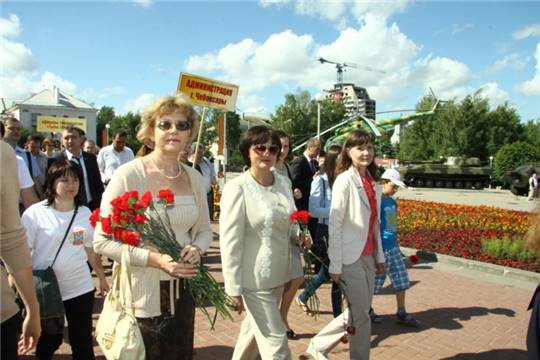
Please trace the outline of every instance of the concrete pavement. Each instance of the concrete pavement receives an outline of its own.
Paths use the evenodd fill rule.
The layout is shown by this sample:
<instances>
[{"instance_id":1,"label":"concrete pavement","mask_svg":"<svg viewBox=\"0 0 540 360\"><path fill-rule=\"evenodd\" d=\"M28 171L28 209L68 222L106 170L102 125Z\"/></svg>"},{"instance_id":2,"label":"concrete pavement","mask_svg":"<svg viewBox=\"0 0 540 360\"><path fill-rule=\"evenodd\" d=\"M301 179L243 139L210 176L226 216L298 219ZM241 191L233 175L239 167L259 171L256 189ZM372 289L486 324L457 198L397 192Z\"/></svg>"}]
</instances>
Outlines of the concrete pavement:
<instances>
[{"instance_id":1,"label":"concrete pavement","mask_svg":"<svg viewBox=\"0 0 540 360\"><path fill-rule=\"evenodd\" d=\"M412 329L395 323L394 314L396 310L395 297L388 286L374 298L374 308L385 320L372 328L372 359L394 360L403 359L507 359L518 360L526 358L525 349L526 330L530 314L526 310L532 291L492 281L489 277L484 278L480 275L470 277L446 267L423 265L410 269L411 286L407 293L407 309L423 323L419 329ZM219 320L214 331L210 330L209 325L201 312L197 311L195 343L195 360L217 360L230 359L243 316L235 315L234 321ZM321 312L316 319L304 314L298 306L293 303L289 316L289 322L298 335L300 339L289 341L295 359L311 359L305 352L310 339L331 319L330 286L326 283L318 291ZM217 235L206 257L214 276L222 282ZM348 345L340 344L328 355L332 359L348 359ZM69 345L65 342L55 359L71 358ZM97 301L94 319L97 320L101 301ZM95 350L99 359L104 359L97 344ZM213 228L217 233L217 224L213 224ZM23 359L34 358L26 355Z\"/></svg>"}]
</instances>

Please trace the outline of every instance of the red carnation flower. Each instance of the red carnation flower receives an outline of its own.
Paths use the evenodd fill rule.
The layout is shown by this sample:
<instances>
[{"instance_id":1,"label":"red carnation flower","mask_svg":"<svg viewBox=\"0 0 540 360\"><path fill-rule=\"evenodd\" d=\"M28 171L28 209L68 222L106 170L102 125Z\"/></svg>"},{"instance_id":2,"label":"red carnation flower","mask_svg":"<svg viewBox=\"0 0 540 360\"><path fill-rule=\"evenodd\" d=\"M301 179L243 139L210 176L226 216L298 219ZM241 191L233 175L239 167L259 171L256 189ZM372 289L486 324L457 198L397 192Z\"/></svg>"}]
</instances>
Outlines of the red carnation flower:
<instances>
[{"instance_id":1,"label":"red carnation flower","mask_svg":"<svg viewBox=\"0 0 540 360\"><path fill-rule=\"evenodd\" d=\"M100 208L96 208L92 213L89 219L90 222L92 227L95 228L98 221L100 221Z\"/></svg>"},{"instance_id":2,"label":"red carnation flower","mask_svg":"<svg viewBox=\"0 0 540 360\"><path fill-rule=\"evenodd\" d=\"M116 227L115 229L114 227L114 231L113 235L114 239L116 239L120 241L122 241L123 237L124 229L120 227Z\"/></svg>"},{"instance_id":3,"label":"red carnation flower","mask_svg":"<svg viewBox=\"0 0 540 360\"><path fill-rule=\"evenodd\" d=\"M304 210L294 211L290 216L291 220L296 221L297 221L303 224L307 224L309 222L310 214L308 211Z\"/></svg>"},{"instance_id":4,"label":"red carnation flower","mask_svg":"<svg viewBox=\"0 0 540 360\"><path fill-rule=\"evenodd\" d=\"M414 264L418 264L419 262L419 257L417 255L413 254L414 255L409 256L409 260Z\"/></svg>"},{"instance_id":5,"label":"red carnation flower","mask_svg":"<svg viewBox=\"0 0 540 360\"><path fill-rule=\"evenodd\" d=\"M107 234L112 234L113 232L113 230L111 226L111 218L110 216L106 216L108 217L101 218L101 222L102 230Z\"/></svg>"},{"instance_id":6,"label":"red carnation flower","mask_svg":"<svg viewBox=\"0 0 540 360\"><path fill-rule=\"evenodd\" d=\"M174 193L169 189L163 189L159 191L157 197L164 200L167 204L172 204L174 201Z\"/></svg>"},{"instance_id":7,"label":"red carnation flower","mask_svg":"<svg viewBox=\"0 0 540 360\"><path fill-rule=\"evenodd\" d=\"M142 224L146 222L147 219L145 215L139 214L134 217L134 221L138 224Z\"/></svg>"},{"instance_id":8,"label":"red carnation flower","mask_svg":"<svg viewBox=\"0 0 540 360\"><path fill-rule=\"evenodd\" d=\"M343 335L340 339L340 342L346 344L349 342L347 335Z\"/></svg>"},{"instance_id":9,"label":"red carnation flower","mask_svg":"<svg viewBox=\"0 0 540 360\"><path fill-rule=\"evenodd\" d=\"M127 244L134 246L138 246L140 242L140 236L139 232L135 231L124 230L122 234L122 241Z\"/></svg>"},{"instance_id":10,"label":"red carnation flower","mask_svg":"<svg viewBox=\"0 0 540 360\"><path fill-rule=\"evenodd\" d=\"M354 336L356 332L356 328L354 326L350 325L348 327L347 325L346 331L348 335Z\"/></svg>"},{"instance_id":11,"label":"red carnation flower","mask_svg":"<svg viewBox=\"0 0 540 360\"><path fill-rule=\"evenodd\" d=\"M138 204L145 208L145 209L149 207L152 200L152 194L149 192L145 192L142 196L138 202Z\"/></svg>"}]
</instances>

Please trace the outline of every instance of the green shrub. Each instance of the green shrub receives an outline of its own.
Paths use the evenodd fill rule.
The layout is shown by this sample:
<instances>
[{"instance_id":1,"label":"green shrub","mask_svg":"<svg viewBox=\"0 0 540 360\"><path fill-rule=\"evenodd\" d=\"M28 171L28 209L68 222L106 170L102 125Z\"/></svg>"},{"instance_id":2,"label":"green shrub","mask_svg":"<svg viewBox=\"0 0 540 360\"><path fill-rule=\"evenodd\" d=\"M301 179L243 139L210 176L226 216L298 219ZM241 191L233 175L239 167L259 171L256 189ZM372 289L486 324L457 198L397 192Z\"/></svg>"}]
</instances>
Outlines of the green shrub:
<instances>
[{"instance_id":1,"label":"green shrub","mask_svg":"<svg viewBox=\"0 0 540 360\"><path fill-rule=\"evenodd\" d=\"M502 180L506 172L512 170L521 165L527 164L532 162L536 162L540 160L540 150L528 143L522 142L515 142L513 143L502 146L496 154L493 163L493 168L496 179Z\"/></svg>"},{"instance_id":2,"label":"green shrub","mask_svg":"<svg viewBox=\"0 0 540 360\"><path fill-rule=\"evenodd\" d=\"M482 246L482 250L489 255L494 257L518 260L525 260L525 259L537 256L534 252L528 249L525 245L524 241L516 238L512 239L508 237L505 237L501 239L495 238L487 238L481 240Z\"/></svg>"}]
</instances>

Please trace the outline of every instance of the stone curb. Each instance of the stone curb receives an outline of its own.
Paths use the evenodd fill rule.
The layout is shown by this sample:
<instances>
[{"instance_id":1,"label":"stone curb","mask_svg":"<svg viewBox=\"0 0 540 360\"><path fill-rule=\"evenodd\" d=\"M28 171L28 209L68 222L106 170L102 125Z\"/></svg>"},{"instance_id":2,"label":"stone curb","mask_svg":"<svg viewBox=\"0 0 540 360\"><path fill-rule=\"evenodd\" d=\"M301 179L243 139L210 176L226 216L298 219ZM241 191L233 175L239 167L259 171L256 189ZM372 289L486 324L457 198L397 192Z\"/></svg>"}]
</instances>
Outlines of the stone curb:
<instances>
[{"instance_id":1,"label":"stone curb","mask_svg":"<svg viewBox=\"0 0 540 360\"><path fill-rule=\"evenodd\" d=\"M535 283L540 283L540 273L516 269L510 267L493 264L446 255L437 253L438 262L453 265L490 274L500 276L511 279L513 279ZM410 255L415 254L418 249L416 249L405 247L401 247L402 252L406 255Z\"/></svg>"}]
</instances>

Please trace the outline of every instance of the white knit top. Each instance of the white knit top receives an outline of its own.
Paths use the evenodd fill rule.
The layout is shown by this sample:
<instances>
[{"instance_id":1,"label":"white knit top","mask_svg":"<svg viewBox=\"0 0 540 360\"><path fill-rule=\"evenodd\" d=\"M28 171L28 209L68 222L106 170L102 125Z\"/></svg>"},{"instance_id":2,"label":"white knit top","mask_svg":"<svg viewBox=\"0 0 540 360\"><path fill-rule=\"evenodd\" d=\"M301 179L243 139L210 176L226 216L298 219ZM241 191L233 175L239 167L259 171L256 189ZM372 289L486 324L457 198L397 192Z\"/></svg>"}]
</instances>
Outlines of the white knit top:
<instances>
[{"instance_id":1,"label":"white knit top","mask_svg":"<svg viewBox=\"0 0 540 360\"><path fill-rule=\"evenodd\" d=\"M176 196L174 206L167 209L177 240L184 245L191 243L200 247L203 252L209 248L212 239L206 194L201 175L195 170L182 165L183 169L188 173L194 195ZM131 276L135 310L135 316L143 318L160 316L160 279L171 279L160 269L146 267L150 250L142 247L130 247ZM144 166L140 159L136 159L117 169L103 195L101 206L101 213L103 217L111 213L111 200L129 190L136 190L141 194L147 191ZM94 235L94 247L95 251L117 261L121 259L122 244L103 232L98 222Z\"/></svg>"}]
</instances>

